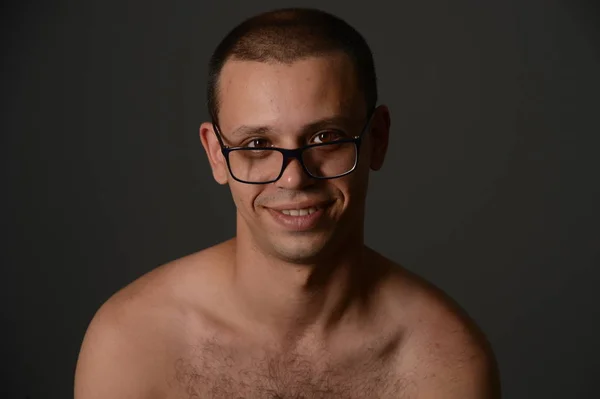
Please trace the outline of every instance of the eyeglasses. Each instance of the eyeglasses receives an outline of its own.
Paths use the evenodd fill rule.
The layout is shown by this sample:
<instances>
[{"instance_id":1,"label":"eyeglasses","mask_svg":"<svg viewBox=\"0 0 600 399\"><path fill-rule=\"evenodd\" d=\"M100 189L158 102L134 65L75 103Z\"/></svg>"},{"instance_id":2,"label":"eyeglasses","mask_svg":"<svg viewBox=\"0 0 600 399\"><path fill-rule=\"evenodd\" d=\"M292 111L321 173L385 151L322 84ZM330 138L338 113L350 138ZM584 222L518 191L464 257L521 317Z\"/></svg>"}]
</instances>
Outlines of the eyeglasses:
<instances>
[{"instance_id":1,"label":"eyeglasses","mask_svg":"<svg viewBox=\"0 0 600 399\"><path fill-rule=\"evenodd\" d=\"M312 178L321 180L338 178L347 175L355 170L358 160L361 141L364 132L368 130L374 112L370 112L366 122L358 136L352 137L339 130L324 130L317 133L317 136L332 134L335 138L324 143L311 144L295 149L287 149L275 147L249 147L245 146L231 147L224 144L220 128L213 117L213 127L231 175L237 181L248 184L268 184L276 181L282 176L289 159L297 159L306 173Z\"/></svg>"}]
</instances>

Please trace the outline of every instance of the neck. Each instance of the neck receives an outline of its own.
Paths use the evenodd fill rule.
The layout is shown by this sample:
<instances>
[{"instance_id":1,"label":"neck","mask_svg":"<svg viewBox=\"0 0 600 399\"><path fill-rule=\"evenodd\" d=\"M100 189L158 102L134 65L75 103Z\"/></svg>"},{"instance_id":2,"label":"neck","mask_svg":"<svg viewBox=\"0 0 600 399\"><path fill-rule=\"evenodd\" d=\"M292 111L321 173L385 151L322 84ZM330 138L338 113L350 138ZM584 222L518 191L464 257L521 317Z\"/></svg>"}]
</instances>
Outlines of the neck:
<instances>
[{"instance_id":1,"label":"neck","mask_svg":"<svg viewBox=\"0 0 600 399\"><path fill-rule=\"evenodd\" d=\"M331 250L326 254L306 264L291 263L261 250L259 245L250 239L251 234L238 235L235 245L236 251L234 273L234 288L242 314L253 331L267 331L266 335L280 339L293 340L309 331L324 335L341 323L345 316L360 308L364 298L365 286L374 270L365 271L374 258L373 251L364 246L361 231L345 240L343 248Z\"/></svg>"}]
</instances>

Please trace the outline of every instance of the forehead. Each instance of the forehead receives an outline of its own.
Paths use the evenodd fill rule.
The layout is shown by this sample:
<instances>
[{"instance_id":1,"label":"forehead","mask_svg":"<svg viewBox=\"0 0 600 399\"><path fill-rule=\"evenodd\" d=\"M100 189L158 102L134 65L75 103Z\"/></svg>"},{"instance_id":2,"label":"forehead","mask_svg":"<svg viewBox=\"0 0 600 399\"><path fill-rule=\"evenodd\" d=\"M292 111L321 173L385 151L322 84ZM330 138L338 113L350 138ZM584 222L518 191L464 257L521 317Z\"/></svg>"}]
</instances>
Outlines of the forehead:
<instances>
[{"instance_id":1,"label":"forehead","mask_svg":"<svg viewBox=\"0 0 600 399\"><path fill-rule=\"evenodd\" d=\"M327 55L300 59L290 63L230 60L225 63L219 79L219 120L224 129L226 124L231 127L241 123L284 123L289 125L305 123L315 119L329 117L340 114L350 116L361 110L364 100L358 86L354 65L344 53L334 53Z\"/></svg>"}]
</instances>

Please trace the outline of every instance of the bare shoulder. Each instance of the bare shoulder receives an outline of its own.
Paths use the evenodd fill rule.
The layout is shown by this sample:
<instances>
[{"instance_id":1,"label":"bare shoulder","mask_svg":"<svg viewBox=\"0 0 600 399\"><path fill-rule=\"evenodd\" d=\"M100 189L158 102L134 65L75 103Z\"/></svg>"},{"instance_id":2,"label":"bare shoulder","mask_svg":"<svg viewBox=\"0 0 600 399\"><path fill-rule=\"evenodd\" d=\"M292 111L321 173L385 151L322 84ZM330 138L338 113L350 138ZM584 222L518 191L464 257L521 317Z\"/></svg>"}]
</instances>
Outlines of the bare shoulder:
<instances>
[{"instance_id":1,"label":"bare shoulder","mask_svg":"<svg viewBox=\"0 0 600 399\"><path fill-rule=\"evenodd\" d=\"M400 310L401 316L398 321L406 332L406 339L401 351L399 368L403 374L410 375L410 379L417 385L419 393L418 398L430 398L493 399L500 398L500 384L496 360L488 340L476 324L459 305L441 290L417 275L397 266L390 280L391 302Z\"/></svg>"},{"instance_id":2,"label":"bare shoulder","mask_svg":"<svg viewBox=\"0 0 600 399\"><path fill-rule=\"evenodd\" d=\"M150 271L116 293L103 304L94 316L86 332L79 355L75 377L75 399L112 398L150 398L163 396L164 372L158 365L163 364L169 357L171 352L177 352L177 346L185 342L182 331L191 331L194 317L189 314L199 310L186 305L197 301L189 295L207 295L198 287L204 287L208 290L215 285L208 282L213 277L213 265L223 261L229 244L225 243L174 261ZM140 381L148 381L140 385Z\"/></svg>"}]
</instances>

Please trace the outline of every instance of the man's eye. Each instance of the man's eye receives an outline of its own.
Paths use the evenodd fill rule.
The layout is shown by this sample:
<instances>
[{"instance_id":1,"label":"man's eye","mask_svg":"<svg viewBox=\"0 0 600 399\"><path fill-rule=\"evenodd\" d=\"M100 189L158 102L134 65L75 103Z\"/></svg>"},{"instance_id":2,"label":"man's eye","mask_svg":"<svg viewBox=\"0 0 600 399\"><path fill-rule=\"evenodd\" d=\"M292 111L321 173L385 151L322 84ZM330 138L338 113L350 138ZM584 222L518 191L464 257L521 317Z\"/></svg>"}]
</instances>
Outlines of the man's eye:
<instances>
[{"instance_id":1,"label":"man's eye","mask_svg":"<svg viewBox=\"0 0 600 399\"><path fill-rule=\"evenodd\" d=\"M254 148L265 148L269 146L267 140L261 139L252 139L248 141L247 141L245 145L244 144L245 147Z\"/></svg>"},{"instance_id":2,"label":"man's eye","mask_svg":"<svg viewBox=\"0 0 600 399\"><path fill-rule=\"evenodd\" d=\"M342 133L337 131L323 131L314 136L313 140L315 144L318 144L330 142L342 139L346 136Z\"/></svg>"}]
</instances>

